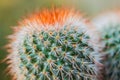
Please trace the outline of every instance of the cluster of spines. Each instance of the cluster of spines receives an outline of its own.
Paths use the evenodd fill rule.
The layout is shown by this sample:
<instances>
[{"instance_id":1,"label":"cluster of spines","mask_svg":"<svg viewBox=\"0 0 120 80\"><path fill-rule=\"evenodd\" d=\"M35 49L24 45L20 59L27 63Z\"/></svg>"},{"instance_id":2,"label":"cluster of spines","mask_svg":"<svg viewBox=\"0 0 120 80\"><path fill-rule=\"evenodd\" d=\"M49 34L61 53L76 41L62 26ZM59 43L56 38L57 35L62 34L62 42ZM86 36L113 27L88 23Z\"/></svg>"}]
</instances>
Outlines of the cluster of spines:
<instances>
[{"instance_id":1,"label":"cluster of spines","mask_svg":"<svg viewBox=\"0 0 120 80\"><path fill-rule=\"evenodd\" d=\"M19 54L21 61L21 62L19 65L21 70L21 74L23 74L27 77L24 79L28 80L31 80L31 75L33 78L33 80L91 80L96 79L96 72L95 68L94 59L92 55L89 53L94 53L93 47L92 49L91 46L88 45L89 36L88 36L82 32L79 32L73 28L75 28L74 25L72 30L71 27L68 31L65 29L57 31L59 32L53 31L42 31L38 34L39 33L33 33L31 37L28 34L25 38L23 45L24 49L19 48Z\"/></svg>"}]
</instances>

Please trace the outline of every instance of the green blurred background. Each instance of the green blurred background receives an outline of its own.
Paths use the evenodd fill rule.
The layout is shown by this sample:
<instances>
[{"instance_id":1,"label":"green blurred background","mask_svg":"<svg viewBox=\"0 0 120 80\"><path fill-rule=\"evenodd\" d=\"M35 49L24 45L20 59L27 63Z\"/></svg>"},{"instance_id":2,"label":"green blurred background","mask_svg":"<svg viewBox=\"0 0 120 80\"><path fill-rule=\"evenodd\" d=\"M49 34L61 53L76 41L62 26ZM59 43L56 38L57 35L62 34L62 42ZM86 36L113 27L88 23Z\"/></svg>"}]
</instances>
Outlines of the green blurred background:
<instances>
[{"instance_id":1,"label":"green blurred background","mask_svg":"<svg viewBox=\"0 0 120 80\"><path fill-rule=\"evenodd\" d=\"M19 21L24 17L33 12L37 10L40 10L46 8L50 8L54 6L57 7L66 6L64 7L76 8L74 9L82 11L88 18L91 18L96 15L102 12L107 11L114 9L120 9L120 0L0 0L0 61L3 60L8 53L7 53L5 48L4 47L8 42L7 38L6 37L11 34L12 34L12 30L11 27L16 26L18 21ZM0 63L0 80L11 80L10 75L9 77L5 71L4 73L4 71L7 66L5 63Z\"/></svg>"}]
</instances>

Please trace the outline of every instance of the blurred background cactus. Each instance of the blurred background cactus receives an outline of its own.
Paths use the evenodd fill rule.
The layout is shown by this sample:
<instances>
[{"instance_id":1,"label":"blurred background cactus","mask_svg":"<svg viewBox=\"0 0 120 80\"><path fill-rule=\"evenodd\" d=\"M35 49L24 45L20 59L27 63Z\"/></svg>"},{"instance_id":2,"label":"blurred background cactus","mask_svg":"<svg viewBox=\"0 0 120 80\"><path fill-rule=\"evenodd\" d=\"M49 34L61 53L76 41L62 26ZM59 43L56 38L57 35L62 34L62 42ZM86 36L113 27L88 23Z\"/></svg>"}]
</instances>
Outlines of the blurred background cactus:
<instances>
[{"instance_id":1,"label":"blurred background cactus","mask_svg":"<svg viewBox=\"0 0 120 80\"><path fill-rule=\"evenodd\" d=\"M104 60L102 63L104 64L105 68L106 69L102 72L105 73L104 78L104 80L119 80L120 78L120 12L119 10L115 10L115 11L106 12L101 15L98 16L93 19L93 22L100 33L101 41L103 43L102 47L103 45L103 51L101 53L104 55L102 56Z\"/></svg>"},{"instance_id":2,"label":"blurred background cactus","mask_svg":"<svg viewBox=\"0 0 120 80\"><path fill-rule=\"evenodd\" d=\"M85 12L85 14L90 16L91 17L97 14L98 13L99 13L106 10L116 9L120 8L120 1L118 0L0 0L0 60L3 60L8 53L6 51L3 47L5 46L3 45L6 45L8 41L7 42L6 36L12 33L12 29L11 28L12 26L16 26L18 21L22 19L21 18L29 14L30 13L40 9L42 9L46 7L47 8L49 8L54 5L55 6L59 7L62 6L72 7L78 10L80 10L84 12ZM11 77L7 76L7 73L4 73L5 67L6 69L6 64L2 63L0 65L0 80L10 80L10 78Z\"/></svg>"},{"instance_id":3,"label":"blurred background cactus","mask_svg":"<svg viewBox=\"0 0 120 80\"><path fill-rule=\"evenodd\" d=\"M119 38L120 32L120 24L114 24L112 25L113 24L109 25L108 24L109 28L108 27L103 31L105 32L103 36L103 38L102 38L105 43L105 49L104 50L106 54L106 58L104 59L107 61L103 62L105 65L105 72L106 70L105 78L106 76L105 80L119 80L120 78L120 36Z\"/></svg>"}]
</instances>

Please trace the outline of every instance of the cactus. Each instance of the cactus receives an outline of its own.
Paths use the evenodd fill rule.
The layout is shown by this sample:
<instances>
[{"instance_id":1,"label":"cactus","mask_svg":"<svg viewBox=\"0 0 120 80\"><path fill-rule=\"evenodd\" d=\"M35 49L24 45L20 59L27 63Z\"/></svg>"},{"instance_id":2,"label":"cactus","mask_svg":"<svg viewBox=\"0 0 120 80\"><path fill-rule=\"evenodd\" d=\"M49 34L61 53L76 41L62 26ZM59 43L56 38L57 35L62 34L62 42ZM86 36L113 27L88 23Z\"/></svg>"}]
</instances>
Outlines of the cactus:
<instances>
[{"instance_id":1,"label":"cactus","mask_svg":"<svg viewBox=\"0 0 120 80\"><path fill-rule=\"evenodd\" d=\"M95 62L98 62L95 59L96 52L93 47L90 43L91 38L88 30L89 30L85 22L86 20L82 18L80 14L72 10L62 9L55 9L51 10L44 10L35 14L31 15L32 16L22 21L18 28L17 26L14 34L10 36L11 40L10 44L8 45L10 49L9 51L10 53L6 59L8 59L10 73L13 77L14 80L96 80L97 71Z\"/></svg>"},{"instance_id":2,"label":"cactus","mask_svg":"<svg viewBox=\"0 0 120 80\"><path fill-rule=\"evenodd\" d=\"M102 73L106 73L105 74L104 80L120 80L120 13L119 11L115 11L113 12L107 13L98 17L93 20L95 21L93 21L96 26L100 32L100 36L103 44L103 53L102 53L104 61L103 63L105 67L105 71Z\"/></svg>"}]
</instances>

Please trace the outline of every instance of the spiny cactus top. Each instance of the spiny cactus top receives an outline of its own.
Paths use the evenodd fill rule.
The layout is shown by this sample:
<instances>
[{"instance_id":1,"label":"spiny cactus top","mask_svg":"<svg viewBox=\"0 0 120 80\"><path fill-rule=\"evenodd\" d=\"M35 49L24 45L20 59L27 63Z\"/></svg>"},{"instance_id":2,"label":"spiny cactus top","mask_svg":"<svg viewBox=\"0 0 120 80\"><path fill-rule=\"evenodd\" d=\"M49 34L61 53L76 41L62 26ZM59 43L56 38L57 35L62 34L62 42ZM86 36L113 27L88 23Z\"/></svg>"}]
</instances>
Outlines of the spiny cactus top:
<instances>
[{"instance_id":1,"label":"spiny cactus top","mask_svg":"<svg viewBox=\"0 0 120 80\"><path fill-rule=\"evenodd\" d=\"M86 24L86 20L82 17L80 13L74 12L73 10L61 9L53 9L51 10L44 10L40 12L36 13L32 15L28 18L22 21L20 25L15 29L15 34L14 34L10 36L11 40L10 44L9 45L10 51L10 55L7 57L9 65L10 73L13 77L13 79L18 80L96 80L97 71L95 64L96 61L93 59L95 59L94 55L96 54L93 48L89 43L90 43L90 38L89 29Z\"/></svg>"},{"instance_id":2,"label":"spiny cactus top","mask_svg":"<svg viewBox=\"0 0 120 80\"><path fill-rule=\"evenodd\" d=\"M106 73L105 78L105 80L120 80L120 12L118 11L113 12L107 13L98 17L94 19L94 23L101 33L99 34L101 34L101 38L104 45L103 52L104 53L108 55L104 56L105 58L104 64L105 66L105 72L103 73Z\"/></svg>"}]
</instances>

